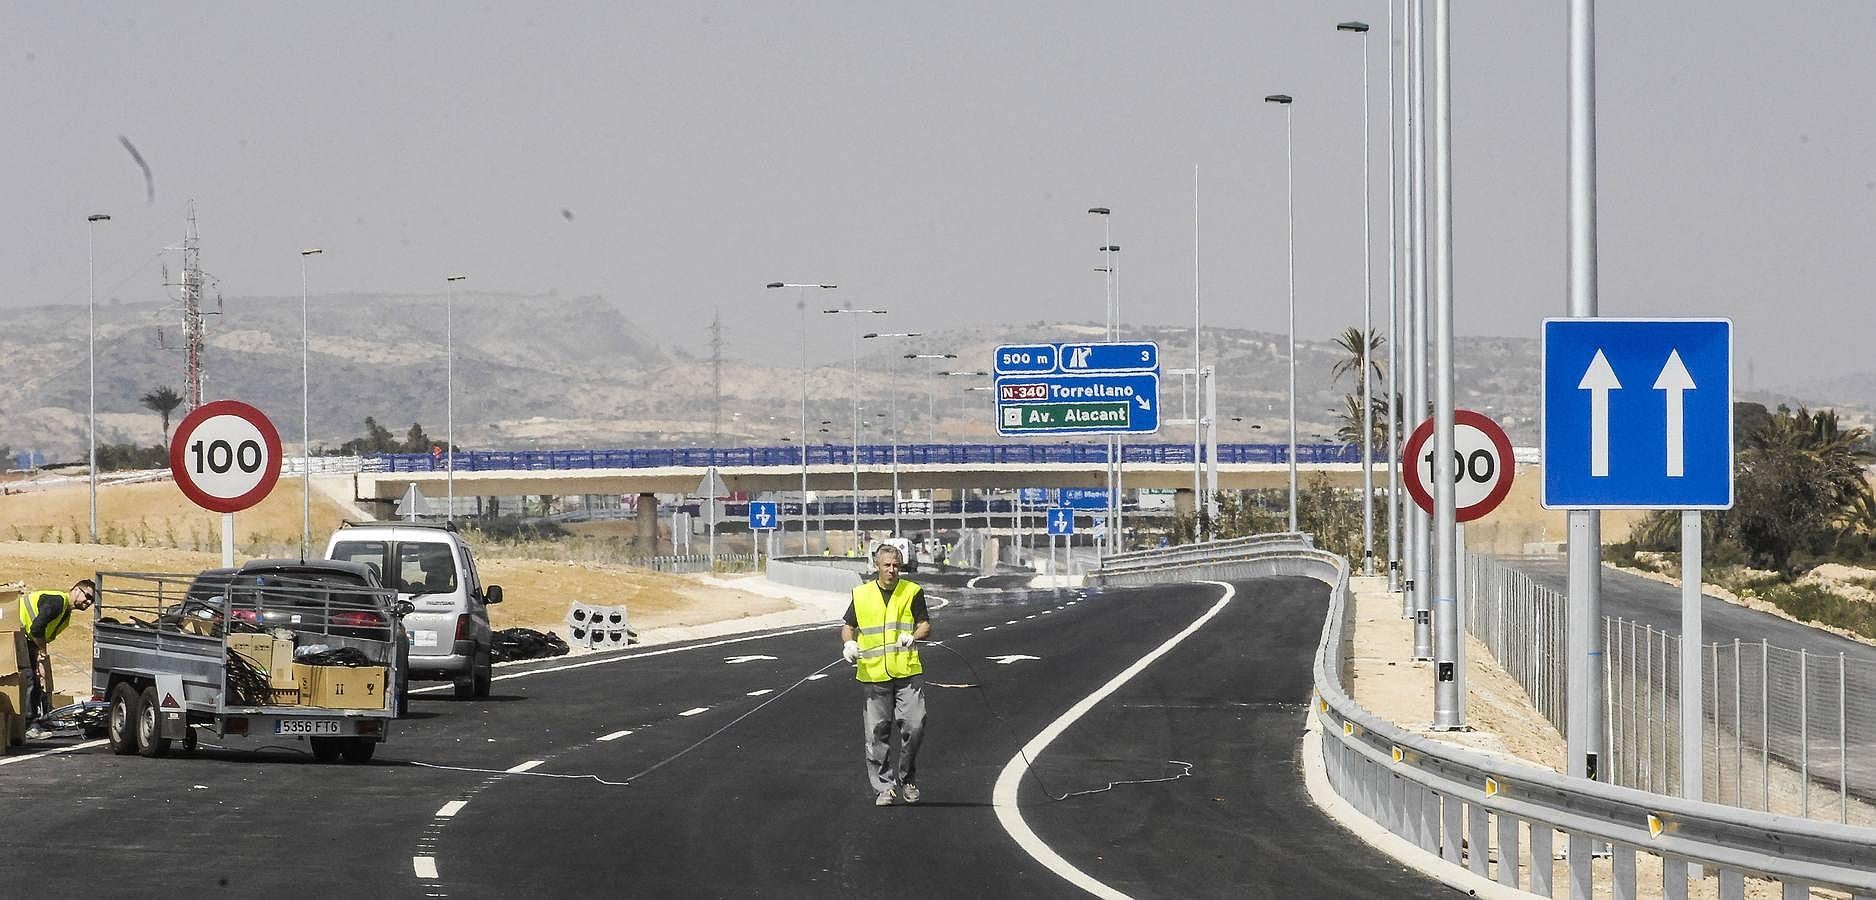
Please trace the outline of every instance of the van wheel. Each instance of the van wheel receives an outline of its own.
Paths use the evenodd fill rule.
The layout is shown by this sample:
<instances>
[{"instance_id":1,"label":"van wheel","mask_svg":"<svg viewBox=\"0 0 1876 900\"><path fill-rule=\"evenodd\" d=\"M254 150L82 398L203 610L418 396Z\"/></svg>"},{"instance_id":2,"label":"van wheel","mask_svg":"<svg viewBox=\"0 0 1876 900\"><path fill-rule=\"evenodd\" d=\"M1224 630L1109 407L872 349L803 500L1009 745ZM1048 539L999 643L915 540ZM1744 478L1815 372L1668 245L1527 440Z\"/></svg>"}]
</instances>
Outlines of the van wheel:
<instances>
[{"instance_id":1,"label":"van wheel","mask_svg":"<svg viewBox=\"0 0 1876 900\"><path fill-rule=\"evenodd\" d=\"M136 688L128 682L121 682L112 691L108 716L107 737L111 751L116 755L130 755L139 751L136 732L141 700Z\"/></svg>"},{"instance_id":2,"label":"van wheel","mask_svg":"<svg viewBox=\"0 0 1876 900\"><path fill-rule=\"evenodd\" d=\"M454 700L465 700L472 699L475 695L475 679L472 673L471 677L454 680L452 683Z\"/></svg>"},{"instance_id":3,"label":"van wheel","mask_svg":"<svg viewBox=\"0 0 1876 900\"><path fill-rule=\"evenodd\" d=\"M491 654L485 650L480 656L474 670L473 685L473 694L475 698L486 698L490 695L492 683L492 663Z\"/></svg>"},{"instance_id":4,"label":"van wheel","mask_svg":"<svg viewBox=\"0 0 1876 900\"><path fill-rule=\"evenodd\" d=\"M158 758L166 756L170 748L171 740L160 736L160 704L155 686L146 686L142 692L136 719L136 736L139 744L138 753L146 758Z\"/></svg>"}]
</instances>

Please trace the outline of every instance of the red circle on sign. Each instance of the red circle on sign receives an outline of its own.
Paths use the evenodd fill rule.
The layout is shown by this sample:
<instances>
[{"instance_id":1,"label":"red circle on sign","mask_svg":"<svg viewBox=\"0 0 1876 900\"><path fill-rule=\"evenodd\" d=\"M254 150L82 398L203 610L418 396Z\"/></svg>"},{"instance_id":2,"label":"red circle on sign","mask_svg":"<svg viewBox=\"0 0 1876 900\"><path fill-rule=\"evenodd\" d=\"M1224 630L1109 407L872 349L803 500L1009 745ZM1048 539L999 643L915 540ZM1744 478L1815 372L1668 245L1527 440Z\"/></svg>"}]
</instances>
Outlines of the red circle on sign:
<instances>
[{"instance_id":1,"label":"red circle on sign","mask_svg":"<svg viewBox=\"0 0 1876 900\"><path fill-rule=\"evenodd\" d=\"M1470 505L1455 508L1455 520L1462 523L1472 521L1485 516L1499 505L1508 494L1512 484L1515 465L1512 448L1507 435L1495 421L1478 412L1462 409L1453 411L1455 426L1466 425L1485 435L1498 455L1497 480L1485 497ZM1402 480L1418 506L1430 514L1434 511L1434 500L1426 484L1422 483L1418 462L1421 452L1432 436L1434 422L1430 417L1417 426L1402 449L1402 458L1396 463L1402 466Z\"/></svg>"},{"instance_id":2,"label":"red circle on sign","mask_svg":"<svg viewBox=\"0 0 1876 900\"><path fill-rule=\"evenodd\" d=\"M238 401L222 400L204 404L188 414L176 427L169 451L170 471L179 488L195 504L212 512L233 513L250 508L268 495L276 484L280 473L282 454L278 432L268 418L256 408ZM205 423L221 417L235 417L257 432L264 445L265 458L259 461L258 481L251 487L234 496L224 496L213 493L197 483L198 473L188 465L190 440Z\"/></svg>"}]
</instances>

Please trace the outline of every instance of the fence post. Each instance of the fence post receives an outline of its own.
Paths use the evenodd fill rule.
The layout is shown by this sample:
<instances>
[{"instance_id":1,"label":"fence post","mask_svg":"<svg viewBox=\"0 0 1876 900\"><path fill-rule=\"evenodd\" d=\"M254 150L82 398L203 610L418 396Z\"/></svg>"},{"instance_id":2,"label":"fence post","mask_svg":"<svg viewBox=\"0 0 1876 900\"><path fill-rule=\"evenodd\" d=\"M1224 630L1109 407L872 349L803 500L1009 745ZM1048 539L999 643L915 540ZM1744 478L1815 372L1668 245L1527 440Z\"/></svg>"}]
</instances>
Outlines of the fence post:
<instances>
[{"instance_id":1,"label":"fence post","mask_svg":"<svg viewBox=\"0 0 1876 900\"><path fill-rule=\"evenodd\" d=\"M1734 669L1733 689L1735 721L1734 733L1736 770L1735 777L1735 803L1743 808L1743 722L1741 700L1741 671L1742 667L1741 640L1736 637L1733 643L1733 653Z\"/></svg>"},{"instance_id":2,"label":"fence post","mask_svg":"<svg viewBox=\"0 0 1876 900\"><path fill-rule=\"evenodd\" d=\"M1809 793L1808 724L1808 657L1806 648L1799 648L1799 701L1801 778L1799 788L1801 796L1801 816L1809 818Z\"/></svg>"},{"instance_id":3,"label":"fence post","mask_svg":"<svg viewBox=\"0 0 1876 900\"><path fill-rule=\"evenodd\" d=\"M1847 787L1848 767L1846 729L1847 725L1846 692L1846 658L1844 652L1839 651L1838 681L1840 770L1839 775L1840 811L1840 823L1847 824Z\"/></svg>"},{"instance_id":4,"label":"fence post","mask_svg":"<svg viewBox=\"0 0 1876 900\"><path fill-rule=\"evenodd\" d=\"M1761 644L1761 694L1760 701L1761 731L1763 811L1771 812L1769 801L1769 708L1768 700L1769 690L1769 640L1762 637Z\"/></svg>"}]
</instances>

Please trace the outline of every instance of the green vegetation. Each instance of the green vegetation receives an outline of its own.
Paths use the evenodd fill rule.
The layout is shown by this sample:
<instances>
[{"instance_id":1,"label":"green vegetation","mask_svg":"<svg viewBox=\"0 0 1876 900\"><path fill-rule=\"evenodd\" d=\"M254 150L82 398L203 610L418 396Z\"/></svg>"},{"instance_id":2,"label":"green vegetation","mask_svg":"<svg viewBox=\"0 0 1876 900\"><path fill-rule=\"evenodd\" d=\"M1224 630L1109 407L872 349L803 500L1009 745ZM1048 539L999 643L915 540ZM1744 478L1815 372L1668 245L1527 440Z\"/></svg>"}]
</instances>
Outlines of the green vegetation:
<instances>
[{"instance_id":1,"label":"green vegetation","mask_svg":"<svg viewBox=\"0 0 1876 900\"><path fill-rule=\"evenodd\" d=\"M181 405L183 398L172 389L166 386L160 386L139 398L142 405L161 415L165 450L169 436L169 428L171 415L177 407Z\"/></svg>"},{"instance_id":2,"label":"green vegetation","mask_svg":"<svg viewBox=\"0 0 1876 900\"><path fill-rule=\"evenodd\" d=\"M1198 516L1184 515L1176 518L1167 536L1172 544L1193 542L1196 529L1203 529L1207 539L1224 539L1285 531L1288 527L1287 488L1240 491L1218 491L1219 516L1216 522L1208 521L1201 510ZM1298 492L1298 529L1314 536L1316 546L1358 561L1362 550L1360 489L1335 487L1326 473L1317 472ZM1385 502L1376 509L1377 522L1385 522Z\"/></svg>"}]
</instances>

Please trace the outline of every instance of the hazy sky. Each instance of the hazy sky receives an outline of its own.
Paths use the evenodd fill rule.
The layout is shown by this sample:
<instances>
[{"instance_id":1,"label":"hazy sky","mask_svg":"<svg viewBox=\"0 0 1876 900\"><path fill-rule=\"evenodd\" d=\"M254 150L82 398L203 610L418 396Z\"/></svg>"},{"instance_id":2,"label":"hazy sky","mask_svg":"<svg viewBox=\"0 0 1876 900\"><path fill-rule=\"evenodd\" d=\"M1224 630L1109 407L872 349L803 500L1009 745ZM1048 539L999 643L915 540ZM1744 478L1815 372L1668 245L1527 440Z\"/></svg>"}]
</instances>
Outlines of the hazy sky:
<instances>
[{"instance_id":1,"label":"hazy sky","mask_svg":"<svg viewBox=\"0 0 1876 900\"><path fill-rule=\"evenodd\" d=\"M111 213L95 234L99 297L158 300L163 246L179 242L188 201L198 202L204 262L226 297L298 295L301 247L325 249L310 265L311 292L441 293L445 273L467 272L471 290L605 294L661 341L700 352L713 305L723 311L731 353L796 358L800 350L793 298L761 287L770 280L839 282L830 299L893 310L877 327L899 330L1102 317L1101 222L1087 207L1111 206L1125 320L1190 323L1193 291L1193 169L1199 167L1204 298L1211 323L1280 330L1285 288L1283 120L1264 94L1295 95L1296 288L1301 335L1319 338L1359 319L1361 290L1360 38L1332 30L1341 19L1370 21L1376 323L1383 327L1387 279L1387 4L1381 2L1057 3L15 3L0 8L10 144L0 234L0 308L85 302L85 214ZM1876 5L1865 1L1599 3L1601 298L1605 315L1730 315L1761 386L1870 369L1876 251ZM1461 333L1536 336L1540 318L1564 311L1566 4L1560 0L1453 3L1455 283ZM844 328L814 338L815 356L845 355ZM150 164L155 202L121 137Z\"/></svg>"}]
</instances>

